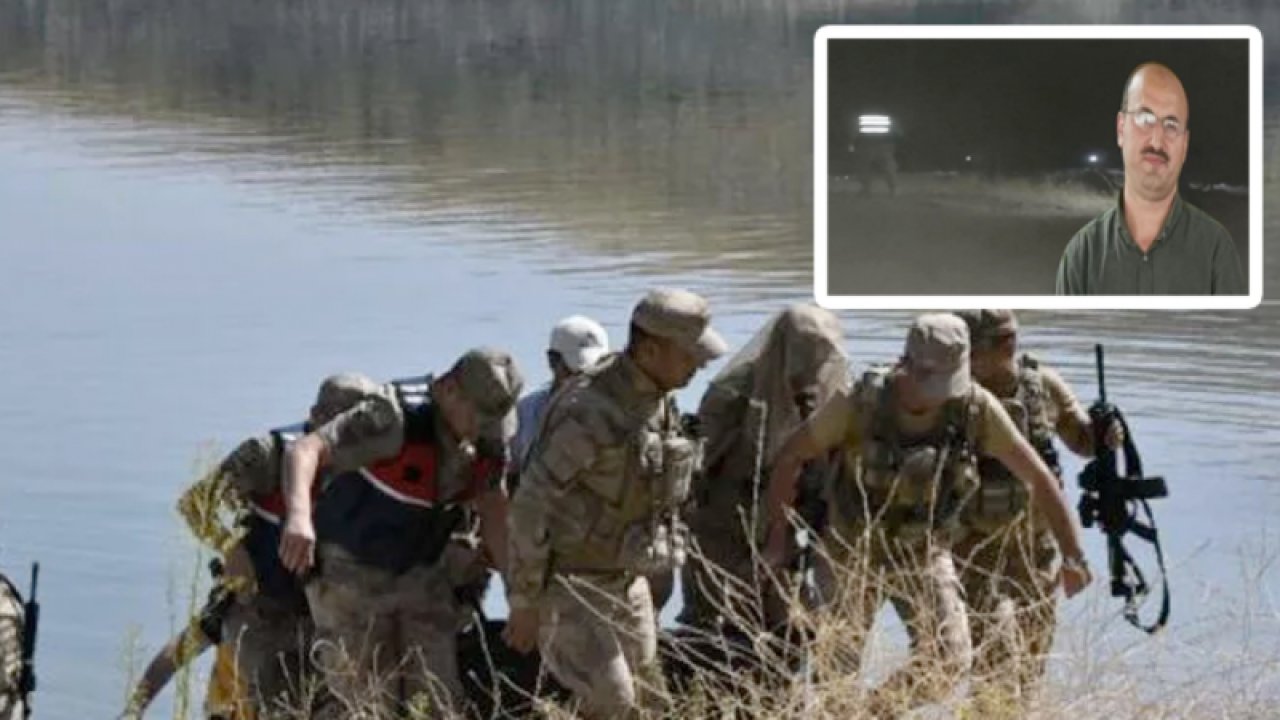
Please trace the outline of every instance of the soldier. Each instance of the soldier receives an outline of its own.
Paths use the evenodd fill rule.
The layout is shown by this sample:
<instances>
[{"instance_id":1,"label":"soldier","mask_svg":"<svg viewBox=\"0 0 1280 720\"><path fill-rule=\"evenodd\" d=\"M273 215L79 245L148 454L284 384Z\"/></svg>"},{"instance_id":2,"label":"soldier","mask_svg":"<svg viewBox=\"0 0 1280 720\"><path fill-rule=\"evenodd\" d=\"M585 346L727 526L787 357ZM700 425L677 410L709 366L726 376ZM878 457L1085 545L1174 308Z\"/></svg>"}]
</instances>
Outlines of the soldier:
<instances>
[{"instance_id":1,"label":"soldier","mask_svg":"<svg viewBox=\"0 0 1280 720\"><path fill-rule=\"evenodd\" d=\"M965 533L954 548L967 601L971 609L970 620L975 653L975 693L980 696L997 690L996 701L1025 700L1044 673L1046 656L1051 647L1056 623L1056 566L1058 554L1043 511L1029 512L1025 489L999 462L985 456L979 458L980 488L961 513ZM1049 468L1060 477L1061 471L1053 439L1056 434L1070 450L1085 458L1094 455L1092 421L1062 377L1030 355L1017 356L1018 321L1011 310L983 310L957 313L967 322L973 344L972 377L999 400L1018 429ZM1107 444L1116 449L1125 439L1119 422L1108 427Z\"/></svg>"},{"instance_id":2,"label":"soldier","mask_svg":"<svg viewBox=\"0 0 1280 720\"><path fill-rule=\"evenodd\" d=\"M829 489L830 516L823 543L827 561L820 565L819 588L854 629L853 654L858 656L884 597L888 596L907 628L912 647L912 660L873 692L869 709L878 717L903 704L912 706L945 698L968 671L972 659L969 629L951 549L962 503L977 487L976 454L993 457L1029 488L1033 503L1043 512L1063 554L1062 583L1069 597L1091 581L1072 516L1054 476L1020 435L997 400L970 380L968 331L963 321L950 313L918 316L909 331L903 356L894 367L869 370L850 392L837 394L785 442L772 473L769 498L771 526L767 555L776 563L782 554L788 525L783 510L793 502L795 478L802 463L841 447L844 467Z\"/></svg>"},{"instance_id":3,"label":"soldier","mask_svg":"<svg viewBox=\"0 0 1280 720\"><path fill-rule=\"evenodd\" d=\"M660 289L648 293L633 310L627 346L575 380L554 398L522 472L522 485L512 502L510 566L507 579L510 616L505 636L511 647L526 653L536 645L551 673L581 701L585 713L592 718L627 717L657 705L663 683L656 656L656 620L647 575L673 571L683 553L674 511L685 499L698 452L697 444L681 434L679 417L669 392L686 385L698 369L727 350L725 343L711 326L707 301L685 290Z\"/></svg>"},{"instance_id":4,"label":"soldier","mask_svg":"<svg viewBox=\"0 0 1280 720\"><path fill-rule=\"evenodd\" d=\"M788 434L803 420L803 408L820 406L846 385L848 368L843 331L835 314L811 305L796 304L775 315L711 381L698 410L701 429L706 441L703 470L694 488L695 507L688 522L698 550L682 570L683 609L680 622L709 630L735 629L749 633L756 629L775 627L786 618L779 593L761 592L769 584L755 563L764 533L763 508L766 474Z\"/></svg>"},{"instance_id":5,"label":"soldier","mask_svg":"<svg viewBox=\"0 0 1280 720\"><path fill-rule=\"evenodd\" d=\"M0 575L0 720L22 720L26 717L23 678L24 673L23 640L25 628L25 614L21 595L5 576Z\"/></svg>"},{"instance_id":6,"label":"soldier","mask_svg":"<svg viewBox=\"0 0 1280 720\"><path fill-rule=\"evenodd\" d=\"M453 592L474 568L474 553L458 552L450 537L477 512L483 541L498 567L503 567L505 543L505 496L500 485L509 433L496 430L511 413L523 383L513 359L501 350L475 349L464 354L445 375L420 381L426 392L420 397L409 383L390 383L293 443L285 456L287 519L279 550L283 564L297 575L317 569L306 590L318 636L316 659L331 694L321 711L321 717L381 716L425 703L434 716L460 711L463 697L456 656L456 633L468 622L470 611ZM328 476L312 522L312 489L321 470Z\"/></svg>"},{"instance_id":7,"label":"soldier","mask_svg":"<svg viewBox=\"0 0 1280 720\"><path fill-rule=\"evenodd\" d=\"M363 375L346 373L331 376L323 380L306 422L245 440L214 469L191 486L178 501L178 509L194 536L223 560L215 562L214 587L202 612L156 655L132 695L126 717L140 716L176 671L213 646L219 647L207 704L210 716L242 719L290 708L304 699L285 694L302 689L307 650L313 633L310 614L300 581L281 565L277 552L284 501L282 490L282 460L288 444L378 391L378 385Z\"/></svg>"}]
</instances>

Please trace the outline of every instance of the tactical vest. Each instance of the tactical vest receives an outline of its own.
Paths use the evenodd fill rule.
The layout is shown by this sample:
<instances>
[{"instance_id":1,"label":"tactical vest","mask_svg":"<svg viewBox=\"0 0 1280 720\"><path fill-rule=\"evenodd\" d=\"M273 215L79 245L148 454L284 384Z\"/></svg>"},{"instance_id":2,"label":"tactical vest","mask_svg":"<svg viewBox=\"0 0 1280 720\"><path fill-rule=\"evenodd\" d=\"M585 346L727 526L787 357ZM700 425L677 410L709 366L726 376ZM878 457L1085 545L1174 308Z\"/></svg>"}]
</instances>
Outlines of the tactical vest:
<instances>
[{"instance_id":1,"label":"tactical vest","mask_svg":"<svg viewBox=\"0 0 1280 720\"><path fill-rule=\"evenodd\" d=\"M574 381L576 385L597 384L596 392L607 401L602 411L614 426L629 430L614 446L595 446L594 462L580 473L576 481L593 496L593 517L583 519L589 525L580 540L554 547L552 569L559 572L630 572L645 574L667 571L683 562L684 530L678 519L678 508L688 499L694 468L700 463L701 444L683 436L677 407L670 395L662 399L658 413L643 417L638 409L625 407L617 398L626 390L616 386L628 380L613 368L620 358L603 363ZM580 394L576 390L556 394L553 405ZM547 441L547 426L540 431L539 443ZM549 407L546 417L550 418L553 407Z\"/></svg>"},{"instance_id":2,"label":"tactical vest","mask_svg":"<svg viewBox=\"0 0 1280 720\"><path fill-rule=\"evenodd\" d=\"M405 393L398 393L404 421L403 443L397 456L329 479L317 504L315 522L318 542L336 544L361 562L399 574L417 565L433 565L440 556L454 530L466 518L465 504L483 493L504 463L499 459L481 456L470 463L468 481L462 489L446 496L439 476L442 438L437 435L437 406L427 397L414 405Z\"/></svg>"},{"instance_id":3,"label":"tactical vest","mask_svg":"<svg viewBox=\"0 0 1280 720\"><path fill-rule=\"evenodd\" d=\"M905 435L899 427L888 381L891 368L881 366L868 370L853 391L857 416L862 423L859 446L845 448L841 471L836 474L830 497L838 518L846 525L863 526L869 521L893 536L908 538L934 532L953 532L958 525L959 512L978 486L976 449L980 418L975 389L965 396L947 401L941 411L941 420L934 429L922 435Z\"/></svg>"},{"instance_id":4,"label":"tactical vest","mask_svg":"<svg viewBox=\"0 0 1280 720\"><path fill-rule=\"evenodd\" d=\"M1020 359L1014 395L999 399L1017 428L1061 483L1061 471L1058 455L1053 443L1054 430L1049 419L1049 397L1038 361L1030 355L1024 355ZM980 488L966 509L964 523L970 527L984 533L996 532L1018 518L1029 507L1029 497L1025 486L998 460L986 456L979 458Z\"/></svg>"}]
</instances>

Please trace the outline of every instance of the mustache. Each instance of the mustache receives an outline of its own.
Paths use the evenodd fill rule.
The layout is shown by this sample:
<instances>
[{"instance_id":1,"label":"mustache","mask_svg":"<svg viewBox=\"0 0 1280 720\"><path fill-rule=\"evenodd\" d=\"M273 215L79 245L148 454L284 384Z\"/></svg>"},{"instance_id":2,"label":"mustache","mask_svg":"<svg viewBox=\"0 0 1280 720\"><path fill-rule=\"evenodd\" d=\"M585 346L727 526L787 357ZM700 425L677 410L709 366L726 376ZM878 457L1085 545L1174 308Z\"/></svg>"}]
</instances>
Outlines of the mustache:
<instances>
[{"instance_id":1,"label":"mustache","mask_svg":"<svg viewBox=\"0 0 1280 720\"><path fill-rule=\"evenodd\" d=\"M1143 150L1143 155L1154 155L1159 157L1163 159L1166 163L1169 162L1168 156L1164 151L1149 147Z\"/></svg>"}]
</instances>

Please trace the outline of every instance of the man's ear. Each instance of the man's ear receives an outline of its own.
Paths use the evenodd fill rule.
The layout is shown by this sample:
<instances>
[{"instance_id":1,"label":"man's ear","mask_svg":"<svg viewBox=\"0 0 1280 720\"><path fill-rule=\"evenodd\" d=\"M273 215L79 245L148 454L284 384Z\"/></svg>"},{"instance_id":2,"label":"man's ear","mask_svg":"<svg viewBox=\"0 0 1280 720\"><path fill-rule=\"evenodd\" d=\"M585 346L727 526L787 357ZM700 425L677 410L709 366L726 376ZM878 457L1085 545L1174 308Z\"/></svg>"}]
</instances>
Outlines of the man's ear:
<instances>
[{"instance_id":1,"label":"man's ear","mask_svg":"<svg viewBox=\"0 0 1280 720\"><path fill-rule=\"evenodd\" d=\"M1123 129L1124 118L1125 118L1124 112L1117 112L1116 134L1118 147L1122 147Z\"/></svg>"}]
</instances>

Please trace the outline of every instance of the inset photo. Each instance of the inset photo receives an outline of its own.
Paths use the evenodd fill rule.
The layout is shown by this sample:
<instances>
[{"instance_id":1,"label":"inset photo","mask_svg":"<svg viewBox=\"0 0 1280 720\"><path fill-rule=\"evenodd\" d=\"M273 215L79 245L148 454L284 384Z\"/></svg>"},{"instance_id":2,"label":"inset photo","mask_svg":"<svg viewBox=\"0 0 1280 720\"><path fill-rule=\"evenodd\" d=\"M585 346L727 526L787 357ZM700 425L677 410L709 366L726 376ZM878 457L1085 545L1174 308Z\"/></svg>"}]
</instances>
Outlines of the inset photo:
<instances>
[{"instance_id":1,"label":"inset photo","mask_svg":"<svg viewBox=\"0 0 1280 720\"><path fill-rule=\"evenodd\" d=\"M1042 309L1240 309L1256 307L1262 299L1262 34L1252 26L826 26L815 39L815 294L819 303L833 309L1009 306Z\"/></svg>"}]
</instances>

